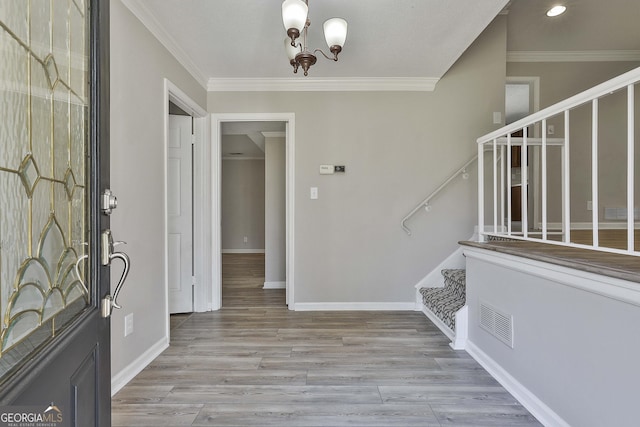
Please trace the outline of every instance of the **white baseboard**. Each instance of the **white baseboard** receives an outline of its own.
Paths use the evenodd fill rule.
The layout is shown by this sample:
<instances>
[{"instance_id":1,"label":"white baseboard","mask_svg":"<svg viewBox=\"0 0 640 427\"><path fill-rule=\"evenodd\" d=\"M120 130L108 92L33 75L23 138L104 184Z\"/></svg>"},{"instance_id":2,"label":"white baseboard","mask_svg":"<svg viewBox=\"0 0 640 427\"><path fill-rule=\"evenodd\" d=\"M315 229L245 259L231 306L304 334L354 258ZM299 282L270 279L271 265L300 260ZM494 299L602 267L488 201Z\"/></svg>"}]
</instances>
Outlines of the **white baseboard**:
<instances>
[{"instance_id":1,"label":"white baseboard","mask_svg":"<svg viewBox=\"0 0 640 427\"><path fill-rule=\"evenodd\" d=\"M242 254L261 253L265 253L265 249L221 249L221 253L238 254Z\"/></svg>"},{"instance_id":2,"label":"white baseboard","mask_svg":"<svg viewBox=\"0 0 640 427\"><path fill-rule=\"evenodd\" d=\"M327 302L325 303L295 303L294 310L297 311L415 311L415 302L340 302Z\"/></svg>"},{"instance_id":3,"label":"white baseboard","mask_svg":"<svg viewBox=\"0 0 640 427\"><path fill-rule=\"evenodd\" d=\"M466 344L466 351L491 375L508 391L534 416L545 426L550 427L569 427L571 426L522 384L495 361L472 342L468 340Z\"/></svg>"},{"instance_id":4,"label":"white baseboard","mask_svg":"<svg viewBox=\"0 0 640 427\"><path fill-rule=\"evenodd\" d=\"M164 337L153 345L139 357L126 367L116 374L112 375L111 384L111 396L113 396L119 391L167 348L169 347L168 337Z\"/></svg>"},{"instance_id":5,"label":"white baseboard","mask_svg":"<svg viewBox=\"0 0 640 427\"><path fill-rule=\"evenodd\" d=\"M456 327L454 339L450 345L454 350L465 350L468 337L468 305L465 304L462 308L457 311L455 315L455 327Z\"/></svg>"},{"instance_id":6,"label":"white baseboard","mask_svg":"<svg viewBox=\"0 0 640 427\"><path fill-rule=\"evenodd\" d=\"M268 282L264 282L263 289L286 289L286 282L284 281L272 281Z\"/></svg>"}]
</instances>

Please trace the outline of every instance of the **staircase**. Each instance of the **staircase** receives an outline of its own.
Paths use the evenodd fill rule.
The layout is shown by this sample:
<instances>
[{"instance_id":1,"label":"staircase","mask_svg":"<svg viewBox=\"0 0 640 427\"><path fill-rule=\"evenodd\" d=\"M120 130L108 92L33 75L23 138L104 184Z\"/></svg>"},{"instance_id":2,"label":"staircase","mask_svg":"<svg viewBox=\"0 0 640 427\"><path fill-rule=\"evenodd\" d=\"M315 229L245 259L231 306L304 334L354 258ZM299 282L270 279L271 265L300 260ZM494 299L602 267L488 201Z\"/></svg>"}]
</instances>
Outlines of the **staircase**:
<instances>
[{"instance_id":1,"label":"staircase","mask_svg":"<svg viewBox=\"0 0 640 427\"><path fill-rule=\"evenodd\" d=\"M455 350L464 348L464 342L466 339L467 323L466 318L466 270L462 269L442 269L441 273L444 279L444 287L423 287L418 290L423 306L422 310L442 331L446 335L452 340L452 346Z\"/></svg>"}]
</instances>

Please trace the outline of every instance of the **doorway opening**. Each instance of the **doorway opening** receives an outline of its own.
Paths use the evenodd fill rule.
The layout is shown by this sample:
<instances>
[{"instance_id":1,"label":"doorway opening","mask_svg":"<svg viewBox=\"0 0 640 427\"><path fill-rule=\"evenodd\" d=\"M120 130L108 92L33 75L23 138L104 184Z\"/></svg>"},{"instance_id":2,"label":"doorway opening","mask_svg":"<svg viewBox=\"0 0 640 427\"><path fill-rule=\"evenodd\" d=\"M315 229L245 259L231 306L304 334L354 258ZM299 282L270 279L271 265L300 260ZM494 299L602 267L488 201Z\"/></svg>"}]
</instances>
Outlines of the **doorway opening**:
<instances>
[{"instance_id":1,"label":"doorway opening","mask_svg":"<svg viewBox=\"0 0 640 427\"><path fill-rule=\"evenodd\" d=\"M240 122L223 122L221 127L221 232L222 272L222 307L276 307L285 305L286 273L286 205L285 201L286 189L285 167L286 155L286 122L276 121L244 121Z\"/></svg>"},{"instance_id":2,"label":"doorway opening","mask_svg":"<svg viewBox=\"0 0 640 427\"><path fill-rule=\"evenodd\" d=\"M270 294L279 295L272 290L284 289L284 304L293 309L294 296L293 275L293 239L294 115L290 113L267 114L212 114L212 206L212 298L214 310L223 307L223 263L227 273L244 264L246 268L262 268L264 275L258 284L255 279L250 283L244 278L244 285L256 287L256 295L262 298Z\"/></svg>"}]
</instances>

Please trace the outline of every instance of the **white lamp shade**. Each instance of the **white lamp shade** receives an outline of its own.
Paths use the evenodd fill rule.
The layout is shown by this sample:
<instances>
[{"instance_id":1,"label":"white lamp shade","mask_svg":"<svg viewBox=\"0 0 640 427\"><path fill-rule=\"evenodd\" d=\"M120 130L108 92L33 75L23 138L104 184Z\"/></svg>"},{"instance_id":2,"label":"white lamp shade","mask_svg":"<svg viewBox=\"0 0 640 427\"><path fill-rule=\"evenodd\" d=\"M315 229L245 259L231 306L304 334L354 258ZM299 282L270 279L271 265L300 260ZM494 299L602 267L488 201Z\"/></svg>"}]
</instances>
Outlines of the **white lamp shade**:
<instances>
[{"instance_id":1,"label":"white lamp shade","mask_svg":"<svg viewBox=\"0 0 640 427\"><path fill-rule=\"evenodd\" d=\"M326 42L329 47L337 45L338 46L343 47L346 40L347 32L347 23L345 19L339 18L332 18L324 22L323 26L325 38Z\"/></svg>"},{"instance_id":2,"label":"white lamp shade","mask_svg":"<svg viewBox=\"0 0 640 427\"><path fill-rule=\"evenodd\" d=\"M284 40L284 44L287 55L290 61L294 59L296 55L300 52L300 48L298 43L295 47L291 45L291 38L287 36Z\"/></svg>"},{"instance_id":3,"label":"white lamp shade","mask_svg":"<svg viewBox=\"0 0 640 427\"><path fill-rule=\"evenodd\" d=\"M307 4L302 0L284 0L282 4L282 14L285 30L292 28L296 28L301 32L303 29L307 20L308 8Z\"/></svg>"}]
</instances>

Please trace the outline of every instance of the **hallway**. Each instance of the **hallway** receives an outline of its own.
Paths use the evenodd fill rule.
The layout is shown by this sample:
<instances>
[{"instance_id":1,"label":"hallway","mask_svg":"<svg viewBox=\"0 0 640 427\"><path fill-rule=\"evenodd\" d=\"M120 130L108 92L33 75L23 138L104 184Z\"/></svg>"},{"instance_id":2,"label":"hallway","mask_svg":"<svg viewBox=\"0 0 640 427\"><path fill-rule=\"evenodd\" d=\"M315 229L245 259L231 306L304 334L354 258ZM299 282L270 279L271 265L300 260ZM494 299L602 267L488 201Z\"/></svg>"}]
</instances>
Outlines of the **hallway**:
<instances>
[{"instance_id":1,"label":"hallway","mask_svg":"<svg viewBox=\"0 0 640 427\"><path fill-rule=\"evenodd\" d=\"M171 346L113 398L113 426L319 426L434 426L457 425L480 426L528 426L541 425L465 352L451 350L448 341L422 313L406 312L292 312L284 304L284 290L262 290L264 261L260 255L224 255L223 262L223 309L217 312L192 314L172 320Z\"/></svg>"}]
</instances>

